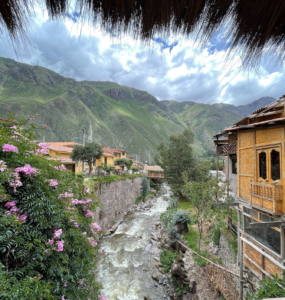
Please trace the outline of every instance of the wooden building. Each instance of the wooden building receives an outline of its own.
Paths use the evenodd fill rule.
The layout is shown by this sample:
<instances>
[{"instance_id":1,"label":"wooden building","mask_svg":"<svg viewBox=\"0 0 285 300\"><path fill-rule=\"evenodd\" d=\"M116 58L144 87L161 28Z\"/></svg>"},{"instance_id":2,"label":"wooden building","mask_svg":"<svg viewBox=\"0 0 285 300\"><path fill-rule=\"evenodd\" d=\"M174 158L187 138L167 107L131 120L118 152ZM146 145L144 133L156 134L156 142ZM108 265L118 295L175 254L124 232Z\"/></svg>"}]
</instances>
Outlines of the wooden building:
<instances>
[{"instance_id":1,"label":"wooden building","mask_svg":"<svg viewBox=\"0 0 285 300\"><path fill-rule=\"evenodd\" d=\"M269 105L258 110L214 136L217 149L217 156L227 156L226 176L230 183L230 188L234 187L236 195L236 202L231 204L237 207L239 220L239 245L240 265L245 264L259 279L271 274L281 276L284 269L285 255L285 241L284 237L285 215L285 95Z\"/></svg>"},{"instance_id":2,"label":"wooden building","mask_svg":"<svg viewBox=\"0 0 285 300\"><path fill-rule=\"evenodd\" d=\"M146 172L148 178L161 179L165 178L164 177L164 173L163 169L159 166L145 166L144 169Z\"/></svg>"}]
</instances>

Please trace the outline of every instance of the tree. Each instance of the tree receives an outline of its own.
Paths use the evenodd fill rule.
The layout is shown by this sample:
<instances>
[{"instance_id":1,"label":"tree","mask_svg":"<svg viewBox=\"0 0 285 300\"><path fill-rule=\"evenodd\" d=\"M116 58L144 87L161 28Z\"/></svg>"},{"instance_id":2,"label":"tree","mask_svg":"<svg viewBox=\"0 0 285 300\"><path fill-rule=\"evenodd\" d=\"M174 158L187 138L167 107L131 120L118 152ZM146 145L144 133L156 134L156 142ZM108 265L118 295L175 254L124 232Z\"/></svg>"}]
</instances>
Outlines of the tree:
<instances>
[{"instance_id":1,"label":"tree","mask_svg":"<svg viewBox=\"0 0 285 300\"><path fill-rule=\"evenodd\" d=\"M144 174L141 181L141 195L142 195L145 201L146 196L147 198L149 187L149 183L147 178Z\"/></svg>"},{"instance_id":2,"label":"tree","mask_svg":"<svg viewBox=\"0 0 285 300\"><path fill-rule=\"evenodd\" d=\"M130 170L133 164L133 162L134 161L130 160L123 158L119 158L115 160L114 163L116 167L117 165L120 166L124 165L127 169L128 170Z\"/></svg>"},{"instance_id":3,"label":"tree","mask_svg":"<svg viewBox=\"0 0 285 300\"><path fill-rule=\"evenodd\" d=\"M136 166L132 166L131 169L133 172L139 172L140 171L140 167Z\"/></svg>"},{"instance_id":4,"label":"tree","mask_svg":"<svg viewBox=\"0 0 285 300\"><path fill-rule=\"evenodd\" d=\"M211 185L209 185L209 182L188 182L184 185L183 190L183 194L190 200L193 205L195 212L195 221L197 222L199 234L199 239L198 248L200 252L200 246L203 228L204 223L209 216L210 211L213 203L211 191Z\"/></svg>"},{"instance_id":5,"label":"tree","mask_svg":"<svg viewBox=\"0 0 285 300\"><path fill-rule=\"evenodd\" d=\"M194 167L195 161L193 155L193 151L191 145L194 140L194 135L191 129L185 129L184 132L178 135L171 135L169 140L169 144L167 147L163 141L158 147L158 154L155 158L155 162L163 168L165 178L168 182L174 194L181 194L181 190L184 183L183 178L183 173L191 175L188 179L194 179L195 175L190 173L190 169Z\"/></svg>"},{"instance_id":6,"label":"tree","mask_svg":"<svg viewBox=\"0 0 285 300\"><path fill-rule=\"evenodd\" d=\"M125 164L125 165L128 170L130 170L133 164L133 161L131 160L126 159Z\"/></svg>"},{"instance_id":7,"label":"tree","mask_svg":"<svg viewBox=\"0 0 285 300\"><path fill-rule=\"evenodd\" d=\"M111 172L115 170L115 167L111 165L108 165L104 163L101 163L101 168L110 175Z\"/></svg>"},{"instance_id":8,"label":"tree","mask_svg":"<svg viewBox=\"0 0 285 300\"><path fill-rule=\"evenodd\" d=\"M92 143L87 143L85 146L81 145L75 145L70 155L71 159L77 162L78 161L87 162L89 167L89 175L91 174L92 168L92 164L96 164L96 160L101 158L103 154L103 151L102 146L94 142L90 142Z\"/></svg>"}]
</instances>

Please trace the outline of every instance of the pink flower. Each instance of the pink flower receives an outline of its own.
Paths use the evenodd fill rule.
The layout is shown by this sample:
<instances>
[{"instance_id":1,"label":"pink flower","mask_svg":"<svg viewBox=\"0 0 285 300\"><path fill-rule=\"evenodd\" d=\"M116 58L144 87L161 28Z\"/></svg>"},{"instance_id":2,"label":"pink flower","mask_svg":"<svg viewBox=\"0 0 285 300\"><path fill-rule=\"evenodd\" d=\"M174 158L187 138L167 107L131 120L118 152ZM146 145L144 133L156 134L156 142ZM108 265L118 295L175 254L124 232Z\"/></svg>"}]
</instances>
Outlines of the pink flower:
<instances>
[{"instance_id":1,"label":"pink flower","mask_svg":"<svg viewBox=\"0 0 285 300\"><path fill-rule=\"evenodd\" d=\"M4 172L7 166L4 162L5 161L0 160L0 172Z\"/></svg>"},{"instance_id":2,"label":"pink flower","mask_svg":"<svg viewBox=\"0 0 285 300\"><path fill-rule=\"evenodd\" d=\"M27 217L27 215L20 215L22 216L18 217L18 221L25 221Z\"/></svg>"},{"instance_id":3,"label":"pink flower","mask_svg":"<svg viewBox=\"0 0 285 300\"><path fill-rule=\"evenodd\" d=\"M64 285L64 287L67 287L67 282L65 282Z\"/></svg>"},{"instance_id":4,"label":"pink flower","mask_svg":"<svg viewBox=\"0 0 285 300\"><path fill-rule=\"evenodd\" d=\"M66 207L67 210L71 210L71 208L70 207Z\"/></svg>"},{"instance_id":5,"label":"pink flower","mask_svg":"<svg viewBox=\"0 0 285 300\"><path fill-rule=\"evenodd\" d=\"M101 299L99 300L107 300L105 296L102 294L101 294L99 298Z\"/></svg>"},{"instance_id":6,"label":"pink flower","mask_svg":"<svg viewBox=\"0 0 285 300\"><path fill-rule=\"evenodd\" d=\"M11 215L11 212L10 211L6 211L5 214L6 215Z\"/></svg>"},{"instance_id":7,"label":"pink flower","mask_svg":"<svg viewBox=\"0 0 285 300\"><path fill-rule=\"evenodd\" d=\"M90 191L89 188L85 189L86 194L87 193L91 192Z\"/></svg>"},{"instance_id":8,"label":"pink flower","mask_svg":"<svg viewBox=\"0 0 285 300\"><path fill-rule=\"evenodd\" d=\"M77 229L79 226L77 222L74 223L74 224Z\"/></svg>"},{"instance_id":9,"label":"pink flower","mask_svg":"<svg viewBox=\"0 0 285 300\"><path fill-rule=\"evenodd\" d=\"M35 175L33 176L37 175L38 170L34 168L33 168L28 164L27 164L23 167L19 167L14 170L17 172L23 172L26 176L31 175Z\"/></svg>"},{"instance_id":10,"label":"pink flower","mask_svg":"<svg viewBox=\"0 0 285 300\"><path fill-rule=\"evenodd\" d=\"M56 243L58 247L58 250L56 251L60 252L63 251L63 247L64 241L59 241Z\"/></svg>"},{"instance_id":11,"label":"pink flower","mask_svg":"<svg viewBox=\"0 0 285 300\"><path fill-rule=\"evenodd\" d=\"M55 166L54 169L59 170L59 167L57 166Z\"/></svg>"},{"instance_id":12,"label":"pink flower","mask_svg":"<svg viewBox=\"0 0 285 300\"><path fill-rule=\"evenodd\" d=\"M58 183L55 179L51 179L53 180L50 180L49 184L52 188L53 187L57 188Z\"/></svg>"},{"instance_id":13,"label":"pink flower","mask_svg":"<svg viewBox=\"0 0 285 300\"><path fill-rule=\"evenodd\" d=\"M11 212L17 212L21 210L15 206L14 205L11 209Z\"/></svg>"},{"instance_id":14,"label":"pink flower","mask_svg":"<svg viewBox=\"0 0 285 300\"><path fill-rule=\"evenodd\" d=\"M84 235L86 235L86 232L81 233Z\"/></svg>"},{"instance_id":15,"label":"pink flower","mask_svg":"<svg viewBox=\"0 0 285 300\"><path fill-rule=\"evenodd\" d=\"M18 148L15 146L14 145L4 144L2 150L4 152L13 152L18 153Z\"/></svg>"},{"instance_id":16,"label":"pink flower","mask_svg":"<svg viewBox=\"0 0 285 300\"><path fill-rule=\"evenodd\" d=\"M16 205L16 201L10 201L12 202L7 202L5 205L6 208L8 208L12 207Z\"/></svg>"},{"instance_id":17,"label":"pink flower","mask_svg":"<svg viewBox=\"0 0 285 300\"><path fill-rule=\"evenodd\" d=\"M93 213L89 210L87 210L87 213L85 215L86 217L93 216Z\"/></svg>"},{"instance_id":18,"label":"pink flower","mask_svg":"<svg viewBox=\"0 0 285 300\"><path fill-rule=\"evenodd\" d=\"M17 128L15 125L9 128L16 129L17 129Z\"/></svg>"},{"instance_id":19,"label":"pink flower","mask_svg":"<svg viewBox=\"0 0 285 300\"><path fill-rule=\"evenodd\" d=\"M54 240L48 240L47 244L53 244L54 242Z\"/></svg>"},{"instance_id":20,"label":"pink flower","mask_svg":"<svg viewBox=\"0 0 285 300\"><path fill-rule=\"evenodd\" d=\"M60 229L54 232L54 238L59 238L60 237L62 233L62 229Z\"/></svg>"},{"instance_id":21,"label":"pink flower","mask_svg":"<svg viewBox=\"0 0 285 300\"><path fill-rule=\"evenodd\" d=\"M61 167L61 170L66 170L66 167L63 165L61 165L60 169Z\"/></svg>"},{"instance_id":22,"label":"pink flower","mask_svg":"<svg viewBox=\"0 0 285 300\"><path fill-rule=\"evenodd\" d=\"M97 234L97 232L93 231L96 229L98 232L101 231L101 230L100 226L95 223L91 223L90 227L93 234Z\"/></svg>"},{"instance_id":23,"label":"pink flower","mask_svg":"<svg viewBox=\"0 0 285 300\"><path fill-rule=\"evenodd\" d=\"M93 247L97 245L97 241L96 243L92 237L89 238L87 238L89 242Z\"/></svg>"}]
</instances>

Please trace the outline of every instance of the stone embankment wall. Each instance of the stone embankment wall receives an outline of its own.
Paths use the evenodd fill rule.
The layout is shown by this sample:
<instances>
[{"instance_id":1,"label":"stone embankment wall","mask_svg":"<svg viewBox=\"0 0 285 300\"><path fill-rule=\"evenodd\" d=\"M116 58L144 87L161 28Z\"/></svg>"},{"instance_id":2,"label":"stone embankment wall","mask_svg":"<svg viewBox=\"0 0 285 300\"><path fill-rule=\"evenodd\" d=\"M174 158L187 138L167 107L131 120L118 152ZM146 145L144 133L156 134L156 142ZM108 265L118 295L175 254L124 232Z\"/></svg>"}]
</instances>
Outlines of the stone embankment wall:
<instances>
[{"instance_id":1,"label":"stone embankment wall","mask_svg":"<svg viewBox=\"0 0 285 300\"><path fill-rule=\"evenodd\" d=\"M238 265L238 259L237 255L228 241L228 240L225 234L221 233L219 244L219 248L218 255L221 259L224 266L236 274L239 274L240 270L240 269ZM258 278L251 272L250 272L248 268L244 266L244 278L249 280L253 285L253 289L257 289L259 285L259 278ZM231 275L232 278L235 284L237 291L239 291L240 282L238 277ZM247 292L252 291L251 287L249 284L245 284L244 287L244 296L246 296Z\"/></svg>"},{"instance_id":2,"label":"stone embankment wall","mask_svg":"<svg viewBox=\"0 0 285 300\"><path fill-rule=\"evenodd\" d=\"M101 184L97 190L97 194L100 198L101 206L96 210L95 215L96 221L103 230L105 231L109 229L114 221L120 217L128 208L134 204L136 199L140 196L141 178L137 177L138 178L119 180L105 184Z\"/></svg>"}]
</instances>

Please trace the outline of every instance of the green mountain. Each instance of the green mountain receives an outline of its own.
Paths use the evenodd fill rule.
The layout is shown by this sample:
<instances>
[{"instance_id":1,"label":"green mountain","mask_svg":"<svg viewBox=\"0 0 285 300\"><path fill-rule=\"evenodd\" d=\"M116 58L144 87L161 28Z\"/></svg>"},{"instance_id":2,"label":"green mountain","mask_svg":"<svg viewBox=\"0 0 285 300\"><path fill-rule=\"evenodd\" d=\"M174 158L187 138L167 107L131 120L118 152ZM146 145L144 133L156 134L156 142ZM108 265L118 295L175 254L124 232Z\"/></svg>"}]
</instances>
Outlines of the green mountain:
<instances>
[{"instance_id":1,"label":"green mountain","mask_svg":"<svg viewBox=\"0 0 285 300\"><path fill-rule=\"evenodd\" d=\"M0 115L3 116L13 112L21 116L39 114L34 123L49 126L46 130L38 131L37 138L42 141L68 141L83 142L83 128L85 128L87 142L93 140L103 145L127 150L130 155L135 155L142 161L152 162L158 145L161 140L167 142L171 133L178 134L189 125L196 133L194 149L197 154L202 155L209 150L213 150L213 144L211 137L217 132L239 120L241 116L229 110L221 108L216 105L203 104L192 102L159 101L147 92L110 82L77 81L73 79L64 77L52 71L42 67L23 64L10 59L0 58Z\"/></svg>"}]
</instances>

